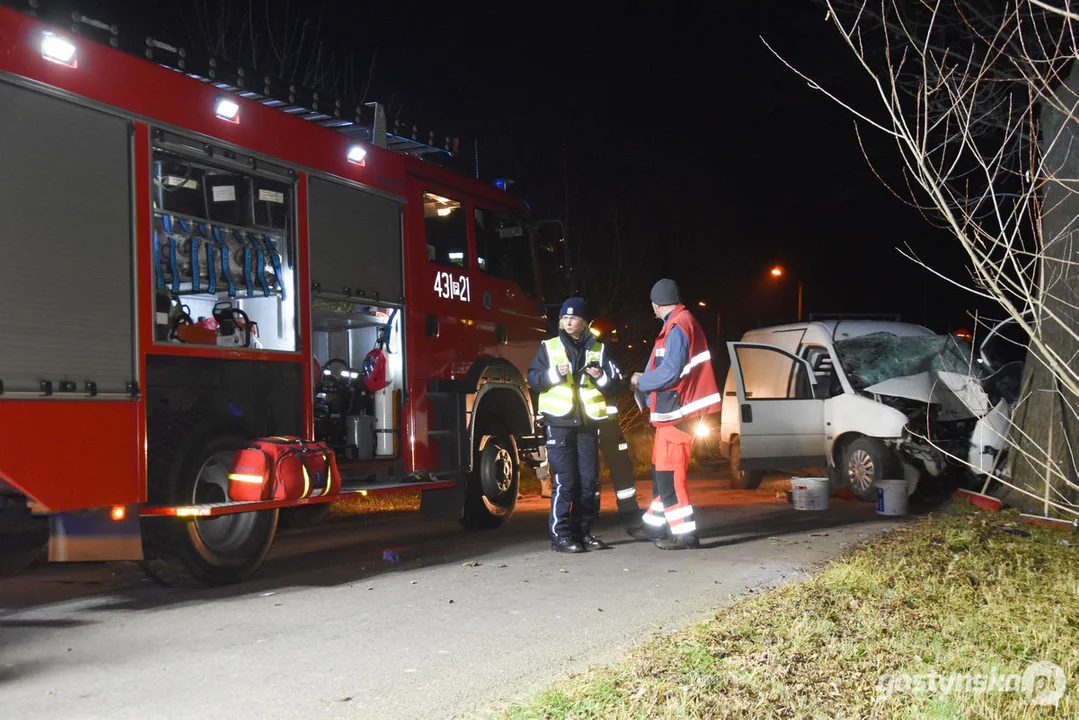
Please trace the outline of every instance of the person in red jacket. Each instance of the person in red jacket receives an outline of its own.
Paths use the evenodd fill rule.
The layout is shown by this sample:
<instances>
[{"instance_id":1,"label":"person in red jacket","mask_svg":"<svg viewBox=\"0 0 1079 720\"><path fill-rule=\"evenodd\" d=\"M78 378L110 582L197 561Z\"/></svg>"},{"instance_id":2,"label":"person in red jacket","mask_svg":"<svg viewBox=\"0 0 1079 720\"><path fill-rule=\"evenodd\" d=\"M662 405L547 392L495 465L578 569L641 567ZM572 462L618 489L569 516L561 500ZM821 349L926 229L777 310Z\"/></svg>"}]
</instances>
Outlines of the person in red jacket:
<instances>
[{"instance_id":1,"label":"person in red jacket","mask_svg":"<svg viewBox=\"0 0 1079 720\"><path fill-rule=\"evenodd\" d=\"M701 326L681 302L678 287L674 280L665 278L656 282L650 293L653 312L664 323L654 345L647 371L633 374L631 382L639 400L646 395L651 422L656 429L653 457L653 501L643 517L641 526L628 528L627 532L636 539L651 540L661 549L672 550L700 547L696 524L686 485L686 476L692 445L691 419L720 411L721 395L714 376L708 344Z\"/></svg>"}]
</instances>

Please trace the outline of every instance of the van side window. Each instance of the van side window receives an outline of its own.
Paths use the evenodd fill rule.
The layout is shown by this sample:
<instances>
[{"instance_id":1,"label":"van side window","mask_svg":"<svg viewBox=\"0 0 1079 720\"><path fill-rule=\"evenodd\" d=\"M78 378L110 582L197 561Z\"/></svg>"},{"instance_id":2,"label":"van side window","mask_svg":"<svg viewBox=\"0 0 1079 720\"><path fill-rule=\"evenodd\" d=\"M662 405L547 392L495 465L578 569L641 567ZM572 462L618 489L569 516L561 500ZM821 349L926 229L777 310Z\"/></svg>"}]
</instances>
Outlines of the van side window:
<instances>
[{"instance_id":1,"label":"van side window","mask_svg":"<svg viewBox=\"0 0 1079 720\"><path fill-rule=\"evenodd\" d=\"M826 348L818 346L805 347L801 356L806 360L813 372L816 382L816 396L820 398L829 398L842 393L842 387L840 383L830 355Z\"/></svg>"},{"instance_id":2,"label":"van side window","mask_svg":"<svg viewBox=\"0 0 1079 720\"><path fill-rule=\"evenodd\" d=\"M804 365L778 349L741 347L736 350L738 357L738 363L741 369L746 398L754 400L783 399L813 399L813 395Z\"/></svg>"}]
</instances>

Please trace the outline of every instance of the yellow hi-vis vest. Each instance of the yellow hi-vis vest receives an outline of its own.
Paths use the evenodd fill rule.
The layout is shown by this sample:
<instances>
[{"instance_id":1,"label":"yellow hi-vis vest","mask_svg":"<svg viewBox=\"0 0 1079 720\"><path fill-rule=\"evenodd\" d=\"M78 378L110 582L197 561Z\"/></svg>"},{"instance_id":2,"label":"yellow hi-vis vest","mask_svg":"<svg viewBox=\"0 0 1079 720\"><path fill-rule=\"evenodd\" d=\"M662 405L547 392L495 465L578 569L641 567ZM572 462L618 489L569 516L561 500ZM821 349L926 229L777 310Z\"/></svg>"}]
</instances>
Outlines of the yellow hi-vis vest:
<instances>
[{"instance_id":1,"label":"yellow hi-vis vest","mask_svg":"<svg viewBox=\"0 0 1079 720\"><path fill-rule=\"evenodd\" d=\"M572 411L575 391L571 374L565 376L561 382L539 396L538 409L540 413L563 418ZM593 420L601 420L607 417L606 402L601 392L590 382L591 378L583 372L577 390L586 415ZM569 364L569 358L559 336L544 341L547 351L551 368L561 364ZM598 363L602 360L602 344L597 342L586 353L586 364L594 361Z\"/></svg>"}]
</instances>

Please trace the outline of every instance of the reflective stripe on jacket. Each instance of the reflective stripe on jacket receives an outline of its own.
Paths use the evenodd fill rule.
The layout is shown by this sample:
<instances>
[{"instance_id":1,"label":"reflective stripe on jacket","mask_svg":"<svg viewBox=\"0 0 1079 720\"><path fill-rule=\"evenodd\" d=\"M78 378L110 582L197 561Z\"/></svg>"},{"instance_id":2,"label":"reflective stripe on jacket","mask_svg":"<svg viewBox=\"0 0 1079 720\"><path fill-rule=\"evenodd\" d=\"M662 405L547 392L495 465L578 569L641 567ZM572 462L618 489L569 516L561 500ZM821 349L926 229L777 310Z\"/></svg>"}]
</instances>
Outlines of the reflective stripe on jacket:
<instances>
[{"instance_id":1,"label":"reflective stripe on jacket","mask_svg":"<svg viewBox=\"0 0 1079 720\"><path fill-rule=\"evenodd\" d=\"M594 385L586 373L581 374L579 386L574 386L572 372L548 390L539 395L538 412L557 417L564 417L573 411L575 391L580 399L585 415L594 420L602 420L607 416L606 401L602 394ZM557 374L557 365L570 363L568 355L559 336L544 341L552 371ZM603 345L597 342L586 351L585 364L601 363Z\"/></svg>"},{"instance_id":2,"label":"reflective stripe on jacket","mask_svg":"<svg viewBox=\"0 0 1079 720\"><path fill-rule=\"evenodd\" d=\"M686 362L677 380L669 387L650 393L650 422L656 426L677 424L683 420L720 411L722 398L716 382L706 338L702 329L691 313L682 305L678 305L669 315L655 343L649 370L654 369L662 362L667 334L675 326L680 328L688 340L689 345Z\"/></svg>"}]
</instances>

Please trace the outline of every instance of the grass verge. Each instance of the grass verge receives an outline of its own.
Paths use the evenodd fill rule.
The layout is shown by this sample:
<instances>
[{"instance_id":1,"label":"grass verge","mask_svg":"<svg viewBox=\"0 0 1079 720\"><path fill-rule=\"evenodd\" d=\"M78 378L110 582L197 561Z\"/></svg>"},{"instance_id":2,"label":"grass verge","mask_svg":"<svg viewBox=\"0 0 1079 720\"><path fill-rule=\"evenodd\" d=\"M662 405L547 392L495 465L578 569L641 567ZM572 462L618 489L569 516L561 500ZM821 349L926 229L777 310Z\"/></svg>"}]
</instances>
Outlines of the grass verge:
<instances>
[{"instance_id":1,"label":"grass verge","mask_svg":"<svg viewBox=\"0 0 1079 720\"><path fill-rule=\"evenodd\" d=\"M500 718L725 718L729 717L972 718L1078 717L1079 701L1079 542L1073 534L1015 524L1016 513L986 514L955 503L939 513L901 528L855 549L808 580L778 588L724 610L712 620L640 647L620 666L591 670L507 707ZM1058 705L1035 706L1015 679L986 691L994 676L1019 675L1037 661L1049 661L1062 668L1068 685ZM1038 690L1053 687L1053 680L1037 684Z\"/></svg>"}]
</instances>

